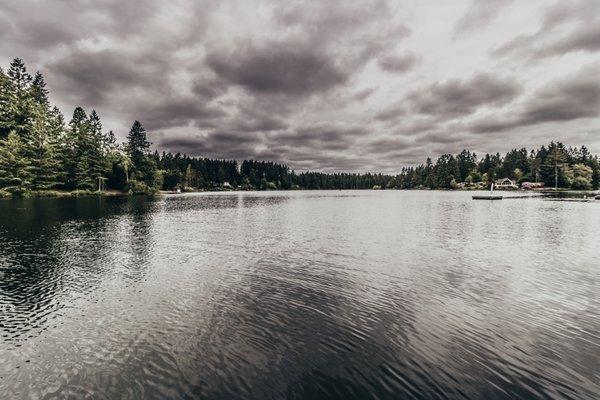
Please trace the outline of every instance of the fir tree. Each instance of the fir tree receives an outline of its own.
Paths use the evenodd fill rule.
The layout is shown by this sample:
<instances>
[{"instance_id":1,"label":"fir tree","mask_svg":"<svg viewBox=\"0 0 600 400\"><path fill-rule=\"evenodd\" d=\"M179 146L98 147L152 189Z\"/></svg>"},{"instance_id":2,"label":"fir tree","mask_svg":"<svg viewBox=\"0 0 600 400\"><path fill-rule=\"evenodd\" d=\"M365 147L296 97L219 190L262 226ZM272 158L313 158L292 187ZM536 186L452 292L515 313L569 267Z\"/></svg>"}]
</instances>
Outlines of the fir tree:
<instances>
[{"instance_id":1,"label":"fir tree","mask_svg":"<svg viewBox=\"0 0 600 400\"><path fill-rule=\"evenodd\" d=\"M87 158L89 169L89 176L96 186L100 178L104 176L108 168L107 163L103 149L103 142L102 125L99 117L95 110L92 111L89 118L89 134L86 138L86 147L85 151L87 154Z\"/></svg>"},{"instance_id":2,"label":"fir tree","mask_svg":"<svg viewBox=\"0 0 600 400\"><path fill-rule=\"evenodd\" d=\"M105 153L109 153L115 150L116 150L117 144L116 138L114 133L111 129L106 135L103 135L103 145Z\"/></svg>"},{"instance_id":3,"label":"fir tree","mask_svg":"<svg viewBox=\"0 0 600 400\"><path fill-rule=\"evenodd\" d=\"M31 127L32 106L31 87L32 77L27 71L23 61L16 57L11 64L7 73L10 82L8 94L9 102L9 123L7 127L8 131L14 131L21 137L26 136Z\"/></svg>"},{"instance_id":4,"label":"fir tree","mask_svg":"<svg viewBox=\"0 0 600 400\"><path fill-rule=\"evenodd\" d=\"M133 173L135 174L136 179L145 183L149 186L153 186L155 176L156 166L148 155L150 143L147 139L146 132L140 122L136 120L133 125L127 137L127 152L131 159Z\"/></svg>"},{"instance_id":5,"label":"fir tree","mask_svg":"<svg viewBox=\"0 0 600 400\"><path fill-rule=\"evenodd\" d=\"M32 190L45 190L53 188L58 184L59 166L60 165L54 145L56 143L50 140L51 131L50 130L49 116L45 104L38 104L35 109L32 128L28 134L26 142L23 145L23 153L31 163L32 185Z\"/></svg>"},{"instance_id":6,"label":"fir tree","mask_svg":"<svg viewBox=\"0 0 600 400\"><path fill-rule=\"evenodd\" d=\"M53 164L56 169L55 173L56 179L56 186L64 188L67 176L65 166L68 165L69 150L69 146L67 139L65 124L63 115L57 107L53 107L48 114L48 146L50 147L54 157L54 162Z\"/></svg>"},{"instance_id":7,"label":"fir tree","mask_svg":"<svg viewBox=\"0 0 600 400\"><path fill-rule=\"evenodd\" d=\"M33 100L42 105L49 106L49 102L48 97L49 92L46 88L46 84L43 75L38 71L35 75L31 87L31 93Z\"/></svg>"},{"instance_id":8,"label":"fir tree","mask_svg":"<svg viewBox=\"0 0 600 400\"><path fill-rule=\"evenodd\" d=\"M11 103L10 98L12 90L11 86L11 82L8 76L4 72L0 67L0 139L5 138L8 134L10 130L12 124Z\"/></svg>"},{"instance_id":9,"label":"fir tree","mask_svg":"<svg viewBox=\"0 0 600 400\"><path fill-rule=\"evenodd\" d=\"M67 147L65 156L66 188L73 189L82 186L80 182L87 182L89 177L85 177L88 173L87 169L89 165L87 161L87 153L86 151L89 132L89 122L85 111L80 107L76 107L69 125L67 136Z\"/></svg>"},{"instance_id":10,"label":"fir tree","mask_svg":"<svg viewBox=\"0 0 600 400\"><path fill-rule=\"evenodd\" d=\"M32 174L30 161L23 153L24 146L20 137L16 133L11 132L6 139L0 140L0 187L16 195L21 195L27 192L31 189L32 179Z\"/></svg>"}]
</instances>

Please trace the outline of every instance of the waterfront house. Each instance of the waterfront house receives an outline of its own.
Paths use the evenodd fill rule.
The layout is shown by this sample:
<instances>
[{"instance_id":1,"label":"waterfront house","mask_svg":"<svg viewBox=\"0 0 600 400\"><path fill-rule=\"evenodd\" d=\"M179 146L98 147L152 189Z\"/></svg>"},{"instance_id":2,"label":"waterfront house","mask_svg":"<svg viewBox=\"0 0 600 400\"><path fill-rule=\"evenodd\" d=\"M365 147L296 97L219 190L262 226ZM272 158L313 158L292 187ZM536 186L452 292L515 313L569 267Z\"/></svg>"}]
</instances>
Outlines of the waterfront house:
<instances>
[{"instance_id":1,"label":"waterfront house","mask_svg":"<svg viewBox=\"0 0 600 400\"><path fill-rule=\"evenodd\" d=\"M508 178L502 178L504 179L499 179L495 181L495 185L494 185L496 189L518 189L516 182Z\"/></svg>"}]
</instances>

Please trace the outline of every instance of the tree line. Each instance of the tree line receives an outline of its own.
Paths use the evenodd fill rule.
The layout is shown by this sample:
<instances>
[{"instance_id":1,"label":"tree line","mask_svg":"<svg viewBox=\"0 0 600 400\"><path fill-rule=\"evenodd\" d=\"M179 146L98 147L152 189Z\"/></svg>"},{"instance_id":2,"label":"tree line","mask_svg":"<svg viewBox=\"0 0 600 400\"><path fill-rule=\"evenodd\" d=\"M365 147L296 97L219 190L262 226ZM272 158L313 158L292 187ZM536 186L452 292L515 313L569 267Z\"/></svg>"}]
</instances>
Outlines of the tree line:
<instances>
[{"instance_id":1,"label":"tree line","mask_svg":"<svg viewBox=\"0 0 600 400\"><path fill-rule=\"evenodd\" d=\"M416 167L403 168L401 172L388 186L400 189L424 188L439 189L452 189L461 186L472 186L477 183L485 187L497 179L508 178L519 184L529 181L542 183L547 187L554 187L579 190L588 190L600 188L600 164L598 156L591 154L585 146L577 147L567 147L559 142L553 142L536 150L529 151L525 148L511 150L503 158L499 153L493 154L486 154L478 159L475 153L465 150L456 155L444 154L434 163L429 157L425 163Z\"/></svg>"},{"instance_id":2,"label":"tree line","mask_svg":"<svg viewBox=\"0 0 600 400\"><path fill-rule=\"evenodd\" d=\"M124 143L118 143L113 132L104 130L98 113L94 110L88 113L81 107L76 107L68 123L58 107L50 105L49 95L43 75L37 71L32 77L21 60L17 58L12 61L6 72L0 67L0 196L52 195L67 191L76 194L86 194L108 189L134 193L150 193L160 190L198 190L231 188L268 190L283 189L411 189L416 188L449 189L458 187L460 183L471 184L479 182L485 185L500 177L506 177L521 182L526 180L543 182L547 185L578 189L598 188L600 184L600 168L597 156L592 156L585 147L567 148L561 143L553 143L536 151L512 150L504 156L487 154L480 159L472 152L464 150L457 155L444 154L433 163L430 158L420 166L403 168L398 175L306 172L297 173L284 164L265 161L247 160L243 161L210 159L150 150L151 144L141 123L134 121Z\"/></svg>"}]
</instances>

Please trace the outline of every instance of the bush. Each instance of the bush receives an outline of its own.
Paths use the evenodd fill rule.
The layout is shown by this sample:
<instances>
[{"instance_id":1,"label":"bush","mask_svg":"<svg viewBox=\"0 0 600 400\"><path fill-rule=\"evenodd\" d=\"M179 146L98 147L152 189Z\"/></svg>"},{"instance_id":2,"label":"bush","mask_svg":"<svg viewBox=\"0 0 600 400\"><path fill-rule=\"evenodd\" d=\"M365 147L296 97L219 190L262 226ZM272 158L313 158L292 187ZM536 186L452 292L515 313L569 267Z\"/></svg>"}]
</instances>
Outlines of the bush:
<instances>
[{"instance_id":1,"label":"bush","mask_svg":"<svg viewBox=\"0 0 600 400\"><path fill-rule=\"evenodd\" d=\"M130 194L137 195L143 195L154 194L156 191L143 182L138 181L134 180L130 180L125 186L124 191Z\"/></svg>"},{"instance_id":2,"label":"bush","mask_svg":"<svg viewBox=\"0 0 600 400\"><path fill-rule=\"evenodd\" d=\"M268 182L267 185L266 189L269 190L276 190L278 189L277 185L273 182Z\"/></svg>"},{"instance_id":3,"label":"bush","mask_svg":"<svg viewBox=\"0 0 600 400\"><path fill-rule=\"evenodd\" d=\"M573 179L571 183L571 187L574 189L579 190L591 190L592 186L591 182L587 179L581 176L578 176Z\"/></svg>"},{"instance_id":4,"label":"bush","mask_svg":"<svg viewBox=\"0 0 600 400\"><path fill-rule=\"evenodd\" d=\"M372 190L380 190L381 188L381 186L379 185L374 185L372 188Z\"/></svg>"},{"instance_id":5,"label":"bush","mask_svg":"<svg viewBox=\"0 0 600 400\"><path fill-rule=\"evenodd\" d=\"M10 192L0 189L0 198L8 198L12 197L12 194Z\"/></svg>"}]
</instances>

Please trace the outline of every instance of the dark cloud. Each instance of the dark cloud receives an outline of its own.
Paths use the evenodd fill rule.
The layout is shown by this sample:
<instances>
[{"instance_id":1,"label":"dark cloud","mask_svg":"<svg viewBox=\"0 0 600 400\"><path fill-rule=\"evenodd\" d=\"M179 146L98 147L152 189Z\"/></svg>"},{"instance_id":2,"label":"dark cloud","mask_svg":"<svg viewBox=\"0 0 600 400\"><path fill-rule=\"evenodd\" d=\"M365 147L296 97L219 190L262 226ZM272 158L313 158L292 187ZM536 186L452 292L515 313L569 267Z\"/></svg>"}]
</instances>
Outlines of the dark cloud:
<instances>
[{"instance_id":1,"label":"dark cloud","mask_svg":"<svg viewBox=\"0 0 600 400\"><path fill-rule=\"evenodd\" d=\"M456 79L441 83L436 83L430 86L411 93L406 99L413 112L423 114L445 116L454 116L470 114L481 106L499 106L508 103L520 94L522 89L515 80L498 78L490 74L480 73L465 81Z\"/></svg>"},{"instance_id":2,"label":"dark cloud","mask_svg":"<svg viewBox=\"0 0 600 400\"><path fill-rule=\"evenodd\" d=\"M465 134L454 132L441 131L439 132L432 132L421 135L415 140L419 143L423 143L425 144L429 143L444 144L455 143L465 140Z\"/></svg>"},{"instance_id":3,"label":"dark cloud","mask_svg":"<svg viewBox=\"0 0 600 400\"><path fill-rule=\"evenodd\" d=\"M326 91L336 86L344 84L349 78L349 72L345 71L336 64L334 59L313 49L296 44L288 43L267 43L256 47L252 45L242 46L230 54L212 53L207 56L207 64L217 75L232 83L240 85L251 91L262 93L272 93L290 95L304 95Z\"/></svg>"},{"instance_id":4,"label":"dark cloud","mask_svg":"<svg viewBox=\"0 0 600 400\"><path fill-rule=\"evenodd\" d=\"M475 122L471 127L474 132L482 133L503 131L508 129L550 122L559 122L575 120L583 118L592 118L600 115L600 82L598 78L600 71L600 66L592 65L583 69L577 74L560 81L553 82L533 95L514 116L503 120L489 119Z\"/></svg>"},{"instance_id":5,"label":"dark cloud","mask_svg":"<svg viewBox=\"0 0 600 400\"><path fill-rule=\"evenodd\" d=\"M407 113L406 109L403 103L398 103L377 112L374 117L375 120L385 122L395 122L399 118L403 116Z\"/></svg>"},{"instance_id":6,"label":"dark cloud","mask_svg":"<svg viewBox=\"0 0 600 400\"><path fill-rule=\"evenodd\" d=\"M388 72L395 73L404 73L409 71L415 67L420 61L419 57L412 53L408 53L401 55L389 55L383 56L378 59L378 65L384 70Z\"/></svg>"},{"instance_id":7,"label":"dark cloud","mask_svg":"<svg viewBox=\"0 0 600 400\"><path fill-rule=\"evenodd\" d=\"M321 123L314 125L299 127L290 132L285 132L271 137L271 139L297 147L318 149L337 150L349 149L356 141L358 137L368 134L368 130L364 127L360 126L348 126L340 124Z\"/></svg>"},{"instance_id":8,"label":"dark cloud","mask_svg":"<svg viewBox=\"0 0 600 400\"><path fill-rule=\"evenodd\" d=\"M256 146L260 139L257 135L252 133L228 132L222 132L218 131L206 134L162 134L158 135L158 147L169 151L182 153L194 156L199 156L215 158L227 158L242 159L255 158L256 152Z\"/></svg>"},{"instance_id":9,"label":"dark cloud","mask_svg":"<svg viewBox=\"0 0 600 400\"><path fill-rule=\"evenodd\" d=\"M144 71L136 63L132 63L123 55L110 50L90 51L76 49L59 59L48 63L45 68L52 78L52 86L58 90L60 95L67 97L76 104L95 105L101 105L108 101L110 93L114 90L127 90L134 86L144 84L143 74L139 74Z\"/></svg>"},{"instance_id":10,"label":"dark cloud","mask_svg":"<svg viewBox=\"0 0 600 400\"><path fill-rule=\"evenodd\" d=\"M143 101L138 101L133 107L131 111L144 125L149 130L156 130L174 127L185 127L193 125L197 127L214 126L214 121L228 116L226 111L216 106L208 104L195 97L187 96L171 96L167 95L157 99L150 99Z\"/></svg>"},{"instance_id":11,"label":"dark cloud","mask_svg":"<svg viewBox=\"0 0 600 400\"><path fill-rule=\"evenodd\" d=\"M234 117L228 125L230 129L235 131L256 132L263 132L278 131L287 129L289 126L288 122L281 118L256 110L250 108L241 110L236 117Z\"/></svg>"},{"instance_id":12,"label":"dark cloud","mask_svg":"<svg viewBox=\"0 0 600 400\"><path fill-rule=\"evenodd\" d=\"M370 151L378 154L394 152L405 149L410 148L415 144L407 138L399 136L401 137L382 137L369 141L364 147Z\"/></svg>"}]
</instances>

